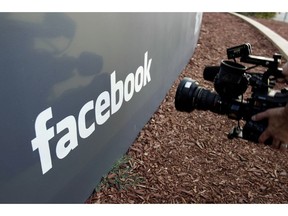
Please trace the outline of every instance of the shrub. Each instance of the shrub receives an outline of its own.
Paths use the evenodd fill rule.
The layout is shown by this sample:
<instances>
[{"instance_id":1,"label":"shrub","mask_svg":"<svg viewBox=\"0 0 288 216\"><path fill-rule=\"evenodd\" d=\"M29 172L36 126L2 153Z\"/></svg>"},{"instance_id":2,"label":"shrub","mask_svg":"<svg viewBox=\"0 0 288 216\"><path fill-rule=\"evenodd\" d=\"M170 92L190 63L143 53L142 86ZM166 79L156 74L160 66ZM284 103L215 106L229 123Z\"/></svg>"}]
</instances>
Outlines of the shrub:
<instances>
[{"instance_id":1,"label":"shrub","mask_svg":"<svg viewBox=\"0 0 288 216\"><path fill-rule=\"evenodd\" d=\"M270 19L275 17L276 16L276 12L241 12L240 14L247 16L253 16L251 17L261 18Z\"/></svg>"}]
</instances>

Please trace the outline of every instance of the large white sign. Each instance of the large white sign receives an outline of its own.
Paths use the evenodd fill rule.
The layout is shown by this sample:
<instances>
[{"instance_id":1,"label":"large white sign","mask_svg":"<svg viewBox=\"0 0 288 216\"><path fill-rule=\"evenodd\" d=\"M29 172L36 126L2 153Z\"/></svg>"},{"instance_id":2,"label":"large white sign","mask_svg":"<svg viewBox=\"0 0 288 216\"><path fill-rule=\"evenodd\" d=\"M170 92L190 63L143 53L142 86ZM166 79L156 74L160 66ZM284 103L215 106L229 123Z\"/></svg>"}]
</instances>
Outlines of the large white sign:
<instances>
[{"instance_id":1,"label":"large white sign","mask_svg":"<svg viewBox=\"0 0 288 216\"><path fill-rule=\"evenodd\" d=\"M38 150L42 171L43 175L44 174L53 168L51 153L54 150L59 159L63 159L73 150L78 146L78 134L83 139L88 138L95 130L95 124L102 125L114 114L121 108L123 101L128 102L133 97L134 92L138 92L151 81L150 69L152 61L151 57L148 61L148 50L144 56L144 65L138 67L135 73L129 73L126 77L124 81L120 80L116 81L116 70L110 76L110 89L105 90L99 95L95 101L91 100L84 104L82 108L81 108L77 117L70 115L61 120L54 126L47 128L46 123L53 118L53 112L52 107L47 108L38 115L35 122L35 131L36 137L31 142L33 151ZM57 143L56 148L52 150L50 147L49 142L55 135L55 130L57 134L65 130L68 131L65 135L60 138ZM89 112L95 112L95 122L87 126L85 115Z\"/></svg>"}]
</instances>

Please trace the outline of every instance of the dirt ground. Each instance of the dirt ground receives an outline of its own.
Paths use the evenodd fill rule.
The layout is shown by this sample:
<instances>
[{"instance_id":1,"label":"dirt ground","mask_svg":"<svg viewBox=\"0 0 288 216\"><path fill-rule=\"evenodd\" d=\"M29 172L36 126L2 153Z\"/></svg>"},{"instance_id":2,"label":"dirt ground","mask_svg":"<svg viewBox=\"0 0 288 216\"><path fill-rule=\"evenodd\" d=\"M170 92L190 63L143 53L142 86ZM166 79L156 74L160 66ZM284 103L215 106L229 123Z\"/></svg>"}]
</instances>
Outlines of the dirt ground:
<instances>
[{"instance_id":1,"label":"dirt ground","mask_svg":"<svg viewBox=\"0 0 288 216\"><path fill-rule=\"evenodd\" d=\"M219 65L220 61L226 58L226 48L249 42L252 46L254 55L270 57L278 50L265 37L252 27L240 19L228 13L204 13L199 41L196 49L190 61L173 85L162 102L158 109L145 126L129 150L101 182L94 193L88 198L86 203L166 203L170 204L179 203L288 203L288 152L278 150L262 144L257 144L241 139L227 139L227 133L238 123L225 116L206 111L195 110L190 113L179 112L175 109L174 102L175 92L180 81L185 77L190 77L198 81L202 87L212 90L214 84L203 79L203 70L206 65ZM258 20L266 25L284 37L288 40L288 23L270 20Z\"/></svg>"}]
</instances>

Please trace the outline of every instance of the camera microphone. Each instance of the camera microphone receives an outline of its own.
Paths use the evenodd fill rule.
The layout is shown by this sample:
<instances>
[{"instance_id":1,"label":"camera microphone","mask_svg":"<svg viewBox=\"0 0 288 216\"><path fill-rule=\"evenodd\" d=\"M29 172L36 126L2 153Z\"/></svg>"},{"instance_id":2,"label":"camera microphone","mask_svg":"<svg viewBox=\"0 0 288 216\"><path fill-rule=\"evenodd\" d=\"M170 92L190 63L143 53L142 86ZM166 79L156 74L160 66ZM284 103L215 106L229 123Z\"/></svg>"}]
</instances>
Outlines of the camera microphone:
<instances>
[{"instance_id":1,"label":"camera microphone","mask_svg":"<svg viewBox=\"0 0 288 216\"><path fill-rule=\"evenodd\" d=\"M220 66L206 66L204 69L203 73L203 77L205 80L213 82L215 77L219 72L220 68Z\"/></svg>"}]
</instances>

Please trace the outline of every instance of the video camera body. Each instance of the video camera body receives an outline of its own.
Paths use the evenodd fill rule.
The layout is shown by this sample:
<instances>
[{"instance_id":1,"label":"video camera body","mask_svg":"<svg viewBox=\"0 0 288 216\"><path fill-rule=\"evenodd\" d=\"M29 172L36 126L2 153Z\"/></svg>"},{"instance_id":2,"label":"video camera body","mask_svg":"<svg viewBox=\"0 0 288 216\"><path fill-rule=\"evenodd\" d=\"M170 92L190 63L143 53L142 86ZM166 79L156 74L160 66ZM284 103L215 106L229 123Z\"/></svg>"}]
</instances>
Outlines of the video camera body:
<instances>
[{"instance_id":1,"label":"video camera body","mask_svg":"<svg viewBox=\"0 0 288 216\"><path fill-rule=\"evenodd\" d=\"M222 60L220 66L211 66L205 67L203 74L204 79L214 83L214 88L216 92L212 92L199 86L198 82L190 78L186 77L181 81L177 89L175 97L175 106L176 110L186 112L191 112L195 109L202 110L209 110L217 114L226 115L230 118L238 121L238 125L234 127L228 135L228 139L237 138L241 138L258 143L258 138L266 128L268 124L268 120L254 121L250 118L256 114L271 108L280 107L284 107L288 101L288 90L284 88L280 90L274 90L276 78L283 78L282 70L279 66L281 62L281 54L273 54L273 58L269 58L258 56L252 56L251 44L248 43L233 47L227 49L227 58L235 61L228 60ZM247 71L258 66L262 66L268 69L263 73L249 72ZM255 65L248 68L242 64L235 62L240 56L240 62L242 62ZM244 94L250 85L252 93L244 100ZM242 128L240 125L240 120L244 120L245 124ZM269 139L265 144L271 144L273 140Z\"/></svg>"}]
</instances>

